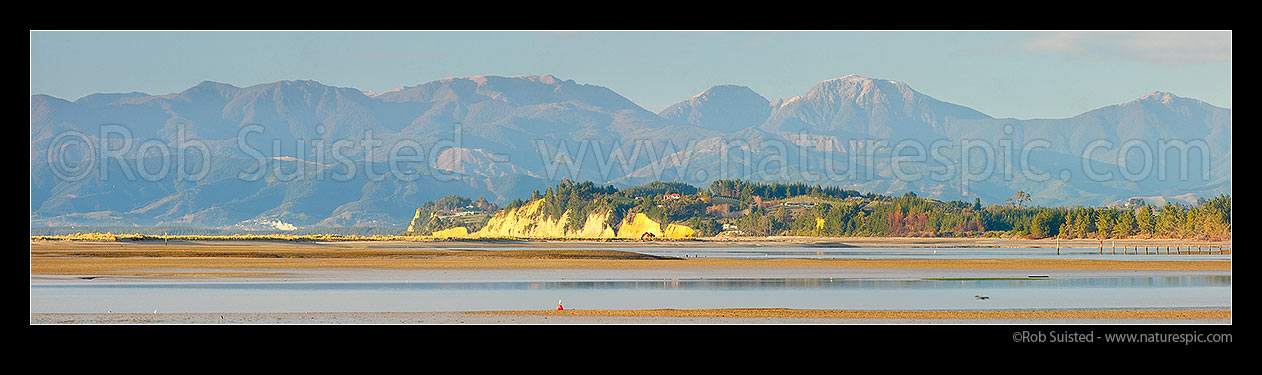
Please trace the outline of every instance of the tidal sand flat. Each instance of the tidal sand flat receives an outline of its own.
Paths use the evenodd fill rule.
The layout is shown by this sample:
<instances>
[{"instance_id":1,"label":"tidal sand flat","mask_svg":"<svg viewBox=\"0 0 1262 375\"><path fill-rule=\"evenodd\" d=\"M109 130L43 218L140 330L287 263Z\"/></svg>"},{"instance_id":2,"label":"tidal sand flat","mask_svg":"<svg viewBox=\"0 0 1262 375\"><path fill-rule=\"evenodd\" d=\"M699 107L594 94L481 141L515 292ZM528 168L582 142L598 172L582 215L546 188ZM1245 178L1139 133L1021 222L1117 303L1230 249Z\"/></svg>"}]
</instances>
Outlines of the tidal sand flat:
<instances>
[{"instance_id":1,"label":"tidal sand flat","mask_svg":"<svg viewBox=\"0 0 1262 375\"><path fill-rule=\"evenodd\" d=\"M606 248L551 246L536 242L524 247L502 242L487 249L470 248L474 243L447 243L450 248L409 242L294 242L276 241L122 242L31 241L32 324L192 323L398 324L419 323L526 324L710 323L723 324L888 323L1230 323L1230 260L1005 259L853 259L678 257L643 254L629 242ZM572 296L580 302L555 312L556 295ZM1056 275L1052 280L1023 280L1039 273ZM993 293L994 300L975 301L974 294ZM907 305L907 300L930 301Z\"/></svg>"},{"instance_id":2,"label":"tidal sand flat","mask_svg":"<svg viewBox=\"0 0 1262 375\"><path fill-rule=\"evenodd\" d=\"M686 309L522 311L434 312L315 312L291 313L32 313L31 324L980 324L1082 324L1230 324L1231 310L1179 309L1101 309L987 310L919 311L821 310L766 308L762 309Z\"/></svg>"},{"instance_id":3,"label":"tidal sand flat","mask_svg":"<svg viewBox=\"0 0 1262 375\"><path fill-rule=\"evenodd\" d=\"M413 248L411 242L385 243L299 243L264 241L252 241L101 243L66 241L31 241L31 275L126 275L180 277L196 277L216 274L209 270L248 269L258 271L217 274L222 276L255 275L292 269L348 268L375 269L646 269L707 267L838 268L959 269L1186 271L1231 271L1231 262L1222 260L1178 261L1075 259L783 259L684 258L648 255L636 252L634 247L624 247L619 250L581 249L548 249L539 244L519 249L513 248L492 251L463 249Z\"/></svg>"}]
</instances>

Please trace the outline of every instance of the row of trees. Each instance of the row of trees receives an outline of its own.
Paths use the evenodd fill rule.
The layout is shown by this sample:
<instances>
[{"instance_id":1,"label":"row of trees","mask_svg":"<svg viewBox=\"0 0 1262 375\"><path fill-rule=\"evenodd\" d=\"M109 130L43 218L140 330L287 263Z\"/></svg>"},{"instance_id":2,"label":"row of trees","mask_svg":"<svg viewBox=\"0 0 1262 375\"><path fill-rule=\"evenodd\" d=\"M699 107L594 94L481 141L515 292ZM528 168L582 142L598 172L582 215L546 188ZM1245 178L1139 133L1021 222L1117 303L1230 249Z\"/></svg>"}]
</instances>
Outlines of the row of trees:
<instances>
[{"instance_id":1,"label":"row of trees","mask_svg":"<svg viewBox=\"0 0 1262 375\"><path fill-rule=\"evenodd\" d=\"M744 233L750 235L863 236L936 236L951 237L1001 235L1029 238L1096 238L1100 239L1149 238L1227 239L1231 236L1231 197L1225 194L1208 200L1203 199L1192 205L1168 202L1159 207L1142 203L1116 207L1027 207L1015 202L1013 206L996 205L984 207L977 201L971 204L960 201L941 202L917 197L909 193L901 197L883 200L844 201L818 205L796 214L783 207L764 209L753 208L750 213L732 221Z\"/></svg>"},{"instance_id":2,"label":"row of trees","mask_svg":"<svg viewBox=\"0 0 1262 375\"><path fill-rule=\"evenodd\" d=\"M1195 205L1179 204L1167 202L1158 210L1151 205L1143 204L1139 206L1093 208L1089 207L1061 208L1039 208L1028 223L1019 223L1014 229L1035 238L1057 237L1062 238L1128 238L1132 237L1161 238L1207 238L1220 239L1229 237L1231 230L1231 198L1226 194L1207 200L1202 199Z\"/></svg>"},{"instance_id":3,"label":"row of trees","mask_svg":"<svg viewBox=\"0 0 1262 375\"><path fill-rule=\"evenodd\" d=\"M851 197L863 197L869 199L878 199L879 195L869 193L863 194L857 191L828 186L812 185L801 183L762 183L739 180L717 180L712 183L708 190L709 195L730 197L739 199L741 203L740 209L748 208L749 198L758 197L764 200L781 199L798 196L810 196L820 198L845 199Z\"/></svg>"},{"instance_id":4,"label":"row of trees","mask_svg":"<svg viewBox=\"0 0 1262 375\"><path fill-rule=\"evenodd\" d=\"M823 236L979 236L992 229L987 226L990 211L977 204L969 204L961 201L941 202L920 198L909 192L901 197L884 200L847 201L839 203L816 205L810 215L802 215L793 226L795 234Z\"/></svg>"},{"instance_id":5,"label":"row of trees","mask_svg":"<svg viewBox=\"0 0 1262 375\"><path fill-rule=\"evenodd\" d=\"M1231 236L1231 196L1223 195L1207 200L1202 199L1193 205L1167 202L1161 207L1143 204L1114 207L1029 207L996 205L987 207L958 201L939 202L908 195L885 202L852 202L818 206L810 217L824 219L818 223L802 222L795 226L796 234L836 236L972 236L993 233L1032 238L1180 238L1225 239ZM812 228L806 224L818 224Z\"/></svg>"}]
</instances>

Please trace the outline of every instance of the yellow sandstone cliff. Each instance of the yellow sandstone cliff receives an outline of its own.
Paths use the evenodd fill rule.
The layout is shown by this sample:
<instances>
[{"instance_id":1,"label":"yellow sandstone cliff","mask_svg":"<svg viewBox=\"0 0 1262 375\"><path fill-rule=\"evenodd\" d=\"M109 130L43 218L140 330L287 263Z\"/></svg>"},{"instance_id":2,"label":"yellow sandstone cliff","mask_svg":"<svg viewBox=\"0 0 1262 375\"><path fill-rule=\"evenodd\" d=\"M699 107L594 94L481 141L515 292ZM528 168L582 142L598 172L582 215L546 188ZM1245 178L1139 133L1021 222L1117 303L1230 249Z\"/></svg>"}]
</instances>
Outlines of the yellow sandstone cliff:
<instances>
[{"instance_id":1,"label":"yellow sandstone cliff","mask_svg":"<svg viewBox=\"0 0 1262 375\"><path fill-rule=\"evenodd\" d=\"M668 224L663 232L662 225L642 213L638 213L626 219L615 228L606 224L610 212L595 212L588 215L581 228L566 231L564 226L572 212L567 211L557 220L548 220L541 211L543 200L536 200L523 206L500 212L490 218L484 227L477 232L469 233L462 227L434 232L434 237L481 237L538 238L640 238L647 233L656 238L678 238L691 237L696 233L693 229L684 225Z\"/></svg>"},{"instance_id":2,"label":"yellow sandstone cliff","mask_svg":"<svg viewBox=\"0 0 1262 375\"><path fill-rule=\"evenodd\" d=\"M456 227L448 229L433 232L432 237L447 238L462 238L469 237L468 230L464 227Z\"/></svg>"}]
</instances>

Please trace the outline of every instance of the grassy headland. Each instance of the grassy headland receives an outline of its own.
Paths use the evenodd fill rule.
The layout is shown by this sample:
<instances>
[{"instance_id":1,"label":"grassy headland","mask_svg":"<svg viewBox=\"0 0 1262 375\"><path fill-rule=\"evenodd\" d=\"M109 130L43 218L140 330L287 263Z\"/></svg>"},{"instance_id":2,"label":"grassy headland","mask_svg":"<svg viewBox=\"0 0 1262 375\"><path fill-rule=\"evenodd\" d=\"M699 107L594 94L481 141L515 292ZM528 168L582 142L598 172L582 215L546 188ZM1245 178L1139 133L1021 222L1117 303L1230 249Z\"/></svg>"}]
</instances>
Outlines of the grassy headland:
<instances>
[{"instance_id":1,"label":"grassy headland","mask_svg":"<svg viewBox=\"0 0 1262 375\"><path fill-rule=\"evenodd\" d=\"M684 183L660 182L624 189L566 180L542 193L534 192L529 200L515 200L502 208L472 204L468 198L450 197L423 205L404 234L443 237L582 238L649 238L805 236L812 237L919 237L1039 239L1043 238L1113 240L1139 239L1228 240L1231 234L1231 197L1226 195L1200 200L1194 204L1166 202L1159 208L1136 198L1121 205L1094 207L1032 207L1025 204L1032 198L1022 191L1002 204L983 205L978 198L972 202L927 200L910 193L899 196L887 196L818 185L744 182L740 180L718 180L705 190Z\"/></svg>"}]
</instances>

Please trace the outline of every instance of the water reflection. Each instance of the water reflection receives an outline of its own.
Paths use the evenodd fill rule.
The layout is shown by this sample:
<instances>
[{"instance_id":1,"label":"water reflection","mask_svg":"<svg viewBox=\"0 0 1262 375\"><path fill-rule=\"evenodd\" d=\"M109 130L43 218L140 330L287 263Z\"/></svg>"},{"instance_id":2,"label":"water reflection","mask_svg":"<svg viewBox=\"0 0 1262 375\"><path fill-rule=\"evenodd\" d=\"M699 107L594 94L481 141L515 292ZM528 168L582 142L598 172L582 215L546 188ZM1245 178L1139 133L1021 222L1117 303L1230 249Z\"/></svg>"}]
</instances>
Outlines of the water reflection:
<instances>
[{"instance_id":1,"label":"water reflection","mask_svg":"<svg viewBox=\"0 0 1262 375\"><path fill-rule=\"evenodd\" d=\"M819 278L683 279L649 280L602 280L534 281L456 282L300 282L172 282L64 284L34 284L32 290L48 288L129 289L183 289L196 290L213 289L236 290L347 290L503 290L580 289L690 289L711 290L734 289L891 289L1010 288L1162 288L1185 287L1231 287L1231 276L1184 276L1180 277L1140 277L1128 278L1106 277L1036 279L937 279L903 280Z\"/></svg>"},{"instance_id":2,"label":"water reflection","mask_svg":"<svg viewBox=\"0 0 1262 375\"><path fill-rule=\"evenodd\" d=\"M30 312L151 312L254 312L383 311L387 312L552 309L558 299L565 299L567 309L610 309L770 307L809 309L942 309L1164 307L1231 306L1231 276L1191 276L1185 277L1081 278L970 280L901 280L812 278L732 279L582 280L457 282L181 282L103 283L92 281L30 285ZM984 302L972 297L980 294L992 297Z\"/></svg>"},{"instance_id":3,"label":"water reflection","mask_svg":"<svg viewBox=\"0 0 1262 375\"><path fill-rule=\"evenodd\" d=\"M1221 254L1204 252L1191 254L1158 254L1154 252L1146 254L1141 250L1113 250L1107 247L1101 252L1099 248L987 248L964 247L944 248L901 248L897 247L879 248L813 248L795 247L773 248L752 247L748 248L706 248L688 247L674 248L664 247L635 249L640 253L659 256L690 257L745 258L799 258L822 259L1019 259L1046 258L1081 259L1186 261L1191 260L1232 260L1231 253Z\"/></svg>"}]
</instances>

